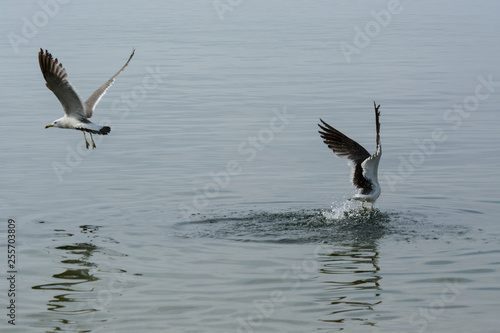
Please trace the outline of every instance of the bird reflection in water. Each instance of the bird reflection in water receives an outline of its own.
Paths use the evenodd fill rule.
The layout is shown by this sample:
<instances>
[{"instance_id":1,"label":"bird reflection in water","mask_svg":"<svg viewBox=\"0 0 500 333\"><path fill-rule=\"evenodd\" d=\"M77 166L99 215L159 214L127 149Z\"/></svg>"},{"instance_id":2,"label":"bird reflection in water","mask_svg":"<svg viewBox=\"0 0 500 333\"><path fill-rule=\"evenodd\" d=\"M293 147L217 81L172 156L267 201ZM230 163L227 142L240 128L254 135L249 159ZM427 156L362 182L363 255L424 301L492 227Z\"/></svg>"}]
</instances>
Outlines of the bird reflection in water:
<instances>
[{"instance_id":1,"label":"bird reflection in water","mask_svg":"<svg viewBox=\"0 0 500 333\"><path fill-rule=\"evenodd\" d=\"M62 267L62 272L51 275L55 282L33 286L34 290L52 291L51 298L47 304L48 316L42 320L41 326L51 326L53 332L90 332L99 324L107 321L106 317L98 314L104 307L110 303L113 297L119 295L123 288L116 288L119 284L113 283L114 289L109 291L109 283L105 283L107 273L111 271L116 279L116 273L124 275L125 271L108 267L103 268L102 255L106 257L119 255L108 249L98 246L93 243L97 236L98 226L80 225L80 233L85 235L90 241L66 244L54 247L57 252L55 257L62 257L58 266ZM74 235L63 230L56 230L55 241L59 241L61 237L73 237ZM102 282L96 275L104 276Z\"/></svg>"},{"instance_id":2,"label":"bird reflection in water","mask_svg":"<svg viewBox=\"0 0 500 333\"><path fill-rule=\"evenodd\" d=\"M376 326L373 311L376 306L382 302L380 293L382 289L380 285L381 276L379 274L380 269L378 265L379 255L375 242L368 244L334 246L329 253L324 253L319 259L321 267L319 271L327 291L326 296L319 301L329 304L330 313L321 321L340 325L336 328L342 330L354 324Z\"/></svg>"}]
</instances>

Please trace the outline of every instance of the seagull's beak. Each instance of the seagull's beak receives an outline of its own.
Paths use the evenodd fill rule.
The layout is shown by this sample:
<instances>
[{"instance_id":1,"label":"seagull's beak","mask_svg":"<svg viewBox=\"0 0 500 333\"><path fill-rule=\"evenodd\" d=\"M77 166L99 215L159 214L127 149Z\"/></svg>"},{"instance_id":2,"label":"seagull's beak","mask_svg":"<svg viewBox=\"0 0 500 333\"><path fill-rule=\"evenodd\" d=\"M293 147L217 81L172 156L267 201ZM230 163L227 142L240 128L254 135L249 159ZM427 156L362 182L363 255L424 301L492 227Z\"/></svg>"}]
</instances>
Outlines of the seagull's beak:
<instances>
[{"instance_id":1,"label":"seagull's beak","mask_svg":"<svg viewBox=\"0 0 500 333\"><path fill-rule=\"evenodd\" d=\"M48 124L50 125L46 125L45 128L49 128L55 126L52 124Z\"/></svg>"}]
</instances>

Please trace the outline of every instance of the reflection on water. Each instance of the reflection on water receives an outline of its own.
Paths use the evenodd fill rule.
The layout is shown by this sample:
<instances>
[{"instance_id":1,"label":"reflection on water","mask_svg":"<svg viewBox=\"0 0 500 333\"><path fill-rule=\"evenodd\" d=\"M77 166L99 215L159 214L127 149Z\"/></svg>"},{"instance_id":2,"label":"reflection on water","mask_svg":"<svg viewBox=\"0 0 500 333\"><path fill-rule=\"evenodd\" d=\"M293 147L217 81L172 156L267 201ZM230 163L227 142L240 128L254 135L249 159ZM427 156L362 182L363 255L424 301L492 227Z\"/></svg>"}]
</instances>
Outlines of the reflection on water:
<instances>
[{"instance_id":1,"label":"reflection on water","mask_svg":"<svg viewBox=\"0 0 500 333\"><path fill-rule=\"evenodd\" d=\"M391 239L405 244L420 239L431 240L446 236L456 237L466 235L469 229L459 226L441 225L429 222L423 213L388 212L377 209L372 210L354 209L349 208L331 213L319 210L290 211L281 213L251 212L247 214L238 213L233 216L229 214L204 220L178 223L175 226L176 235L184 239L193 238L204 238L236 240L240 242L252 242L272 244L293 244L299 246L303 244L319 244L314 257L318 267L313 271L319 273L314 287L321 290L311 298L310 294L304 295L311 304L317 304L322 313L311 320L319 320L318 329L324 329L328 331L358 331L361 325L369 331L380 330L382 325L395 316L384 308L387 304L387 287L382 282L388 267L383 268L378 264L383 261L380 257L379 244L384 240ZM297 274L301 278L310 277L310 274ZM281 290L282 285L275 285L276 290ZM302 288L296 288L298 294L302 294Z\"/></svg>"},{"instance_id":2,"label":"reflection on water","mask_svg":"<svg viewBox=\"0 0 500 333\"><path fill-rule=\"evenodd\" d=\"M321 266L319 270L326 290L326 296L318 300L329 305L330 313L320 320L326 322L340 324L336 327L340 330L349 325L348 321L354 321L362 325L376 326L376 324L369 312L374 310L375 306L382 303L380 282L381 278L379 274L380 267L378 266L379 256L375 241L367 244L335 246L332 252L323 254L319 259Z\"/></svg>"},{"instance_id":3,"label":"reflection on water","mask_svg":"<svg viewBox=\"0 0 500 333\"><path fill-rule=\"evenodd\" d=\"M316 256L318 277L322 290L319 297L314 298L314 303L319 303L324 311L320 319L322 328L340 330L360 325L376 326L375 307L382 303L380 270L378 244L379 240L385 237L398 235L407 237L415 227L410 216L404 216L400 214L383 212L379 210L348 209L334 216L328 212L316 211L301 211L278 213L252 213L247 216L225 217L177 224L177 232L184 237L196 237L221 238L243 241L298 244L311 243L320 243Z\"/></svg>"},{"instance_id":4,"label":"reflection on water","mask_svg":"<svg viewBox=\"0 0 500 333\"><path fill-rule=\"evenodd\" d=\"M80 233L86 235L88 242L71 243L53 247L58 252L53 256L61 258L57 267L61 267L61 272L52 275L53 282L33 286L32 289L47 292L52 291L51 298L47 303L47 310L55 314L50 316L50 322L43 322L39 325L45 327L50 326L49 332L92 332L98 323L101 325L109 320L102 312L105 308L109 306L115 297L120 296L130 278L126 276L126 271L121 269L112 270L110 260L113 256L122 256L102 246L97 246L99 226L93 226L85 225L80 227ZM74 235L63 230L55 230L56 242L62 237L73 237Z\"/></svg>"}]
</instances>

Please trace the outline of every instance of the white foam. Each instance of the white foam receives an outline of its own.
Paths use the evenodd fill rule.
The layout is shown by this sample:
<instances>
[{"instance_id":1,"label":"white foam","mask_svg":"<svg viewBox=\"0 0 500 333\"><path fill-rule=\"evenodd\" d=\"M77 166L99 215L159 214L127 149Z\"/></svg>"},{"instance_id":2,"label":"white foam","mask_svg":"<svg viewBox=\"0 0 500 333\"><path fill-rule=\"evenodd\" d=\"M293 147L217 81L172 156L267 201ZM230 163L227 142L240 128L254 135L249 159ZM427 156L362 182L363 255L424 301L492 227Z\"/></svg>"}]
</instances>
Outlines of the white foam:
<instances>
[{"instance_id":1,"label":"white foam","mask_svg":"<svg viewBox=\"0 0 500 333\"><path fill-rule=\"evenodd\" d=\"M331 211L323 211L322 214L327 220L335 220L337 221L342 219L346 217L347 214L353 210L353 208L356 204L349 200L348 200L340 202L334 201L331 206Z\"/></svg>"}]
</instances>

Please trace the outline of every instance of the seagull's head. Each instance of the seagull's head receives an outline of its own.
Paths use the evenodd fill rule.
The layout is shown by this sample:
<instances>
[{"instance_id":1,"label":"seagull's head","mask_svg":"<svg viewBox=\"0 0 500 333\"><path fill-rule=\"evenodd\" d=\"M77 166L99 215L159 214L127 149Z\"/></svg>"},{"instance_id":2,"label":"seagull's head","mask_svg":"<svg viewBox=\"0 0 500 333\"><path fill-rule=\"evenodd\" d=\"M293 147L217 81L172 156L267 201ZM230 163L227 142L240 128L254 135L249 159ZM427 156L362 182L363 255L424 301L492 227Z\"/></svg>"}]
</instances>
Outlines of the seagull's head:
<instances>
[{"instance_id":1,"label":"seagull's head","mask_svg":"<svg viewBox=\"0 0 500 333\"><path fill-rule=\"evenodd\" d=\"M58 125L57 121L54 121L54 122L45 126L45 128L56 127L58 127Z\"/></svg>"},{"instance_id":2,"label":"seagull's head","mask_svg":"<svg viewBox=\"0 0 500 333\"><path fill-rule=\"evenodd\" d=\"M50 124L46 125L45 128L56 127L60 128L64 128L65 126L65 121L64 117L59 119L58 119L54 121Z\"/></svg>"}]
</instances>

